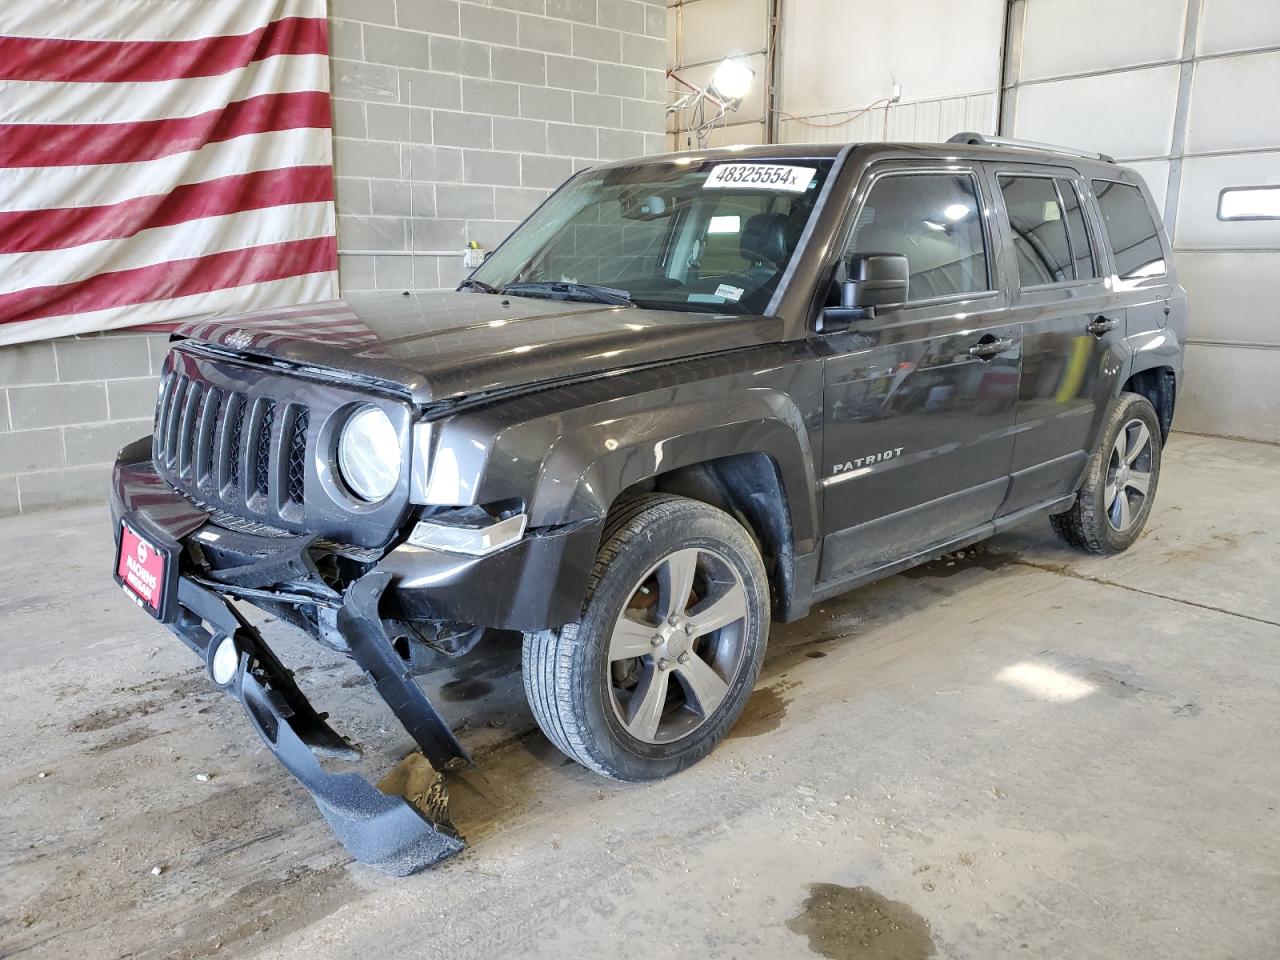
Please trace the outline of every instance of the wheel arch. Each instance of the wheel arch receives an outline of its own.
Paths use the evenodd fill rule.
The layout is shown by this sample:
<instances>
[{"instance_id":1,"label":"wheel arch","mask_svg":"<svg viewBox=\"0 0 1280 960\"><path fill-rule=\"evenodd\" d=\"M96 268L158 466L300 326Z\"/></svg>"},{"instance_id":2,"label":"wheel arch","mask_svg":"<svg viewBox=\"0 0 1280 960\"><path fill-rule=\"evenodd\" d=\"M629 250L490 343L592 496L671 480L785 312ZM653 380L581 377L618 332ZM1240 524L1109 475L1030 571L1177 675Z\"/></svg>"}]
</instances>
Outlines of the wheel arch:
<instances>
[{"instance_id":1,"label":"wheel arch","mask_svg":"<svg viewBox=\"0 0 1280 960\"><path fill-rule=\"evenodd\" d=\"M640 481L620 493L615 503L622 503L637 495L649 492L668 493L704 503L725 511L742 525L752 537L761 553L769 583L772 607L778 620L789 620L795 593L795 537L790 505L778 463L767 453L753 451L704 460L671 469Z\"/></svg>"},{"instance_id":2,"label":"wheel arch","mask_svg":"<svg viewBox=\"0 0 1280 960\"><path fill-rule=\"evenodd\" d=\"M1121 389L1125 392L1136 393L1146 398L1155 409L1160 423L1162 441L1167 440L1173 420L1177 388L1177 374L1172 366L1162 365L1155 365L1132 373Z\"/></svg>"},{"instance_id":3,"label":"wheel arch","mask_svg":"<svg viewBox=\"0 0 1280 960\"><path fill-rule=\"evenodd\" d=\"M753 397L733 396L641 414L608 424L608 436L593 437L591 428L577 433L566 449L555 451L549 459L556 462L562 454L576 461L584 445L599 453L583 463L565 510L565 517L606 516L629 497L642 492L672 493L721 508L743 524L759 546L769 575L773 607L778 616L787 620L796 591L796 556L815 550L819 523L813 456L803 418L789 398L768 390ZM610 439L627 438L613 447Z\"/></svg>"}]
</instances>

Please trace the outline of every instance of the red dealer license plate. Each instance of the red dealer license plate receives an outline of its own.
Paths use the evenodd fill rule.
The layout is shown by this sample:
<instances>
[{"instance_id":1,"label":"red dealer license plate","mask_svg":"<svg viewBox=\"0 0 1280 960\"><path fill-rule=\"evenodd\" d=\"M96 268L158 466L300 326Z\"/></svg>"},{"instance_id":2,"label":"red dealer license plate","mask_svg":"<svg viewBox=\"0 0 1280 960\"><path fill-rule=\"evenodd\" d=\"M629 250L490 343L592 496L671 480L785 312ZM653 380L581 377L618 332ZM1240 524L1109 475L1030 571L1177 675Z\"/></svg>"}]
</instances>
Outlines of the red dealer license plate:
<instances>
[{"instance_id":1,"label":"red dealer license plate","mask_svg":"<svg viewBox=\"0 0 1280 960\"><path fill-rule=\"evenodd\" d=\"M160 617L164 610L169 572L167 568L168 558L165 552L133 529L127 522L122 522L120 548L117 561L116 578L130 595L155 616Z\"/></svg>"}]
</instances>

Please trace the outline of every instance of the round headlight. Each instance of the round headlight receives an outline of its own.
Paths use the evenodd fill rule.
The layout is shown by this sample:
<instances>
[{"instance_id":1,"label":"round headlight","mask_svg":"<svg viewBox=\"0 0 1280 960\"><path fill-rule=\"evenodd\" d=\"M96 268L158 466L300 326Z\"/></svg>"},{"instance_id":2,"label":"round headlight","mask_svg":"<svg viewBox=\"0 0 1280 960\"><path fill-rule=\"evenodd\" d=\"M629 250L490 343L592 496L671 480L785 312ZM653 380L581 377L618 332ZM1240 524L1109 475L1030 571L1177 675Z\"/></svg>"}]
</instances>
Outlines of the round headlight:
<instances>
[{"instance_id":1,"label":"round headlight","mask_svg":"<svg viewBox=\"0 0 1280 960\"><path fill-rule=\"evenodd\" d=\"M400 443L396 430L389 417L378 407L365 406L351 416L343 428L338 443L338 463L342 478L351 491L364 500L374 502L385 499L395 488L401 473L402 459Z\"/></svg>"}]
</instances>

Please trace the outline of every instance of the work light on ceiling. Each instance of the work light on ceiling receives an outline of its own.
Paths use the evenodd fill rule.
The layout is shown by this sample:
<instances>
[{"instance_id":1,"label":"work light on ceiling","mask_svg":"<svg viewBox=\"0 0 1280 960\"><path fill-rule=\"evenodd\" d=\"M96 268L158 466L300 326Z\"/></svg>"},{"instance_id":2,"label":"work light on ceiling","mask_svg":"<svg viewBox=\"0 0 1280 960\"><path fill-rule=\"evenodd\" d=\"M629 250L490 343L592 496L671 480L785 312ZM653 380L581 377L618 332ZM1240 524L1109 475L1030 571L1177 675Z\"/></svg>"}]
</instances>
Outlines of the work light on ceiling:
<instances>
[{"instance_id":1,"label":"work light on ceiling","mask_svg":"<svg viewBox=\"0 0 1280 960\"><path fill-rule=\"evenodd\" d=\"M674 114L689 111L690 123L687 129L696 136L699 149L705 146L712 129L732 111L736 111L750 91L755 79L755 72L740 60L730 57L723 60L716 66L709 84L705 88L685 80L676 70L668 70L669 77L687 89L687 93L675 100L668 108L668 114ZM709 115L708 104L715 111Z\"/></svg>"},{"instance_id":2,"label":"work light on ceiling","mask_svg":"<svg viewBox=\"0 0 1280 960\"><path fill-rule=\"evenodd\" d=\"M740 102L750 91L755 76L754 71L735 58L727 58L719 63L713 74L710 89L723 100Z\"/></svg>"}]
</instances>

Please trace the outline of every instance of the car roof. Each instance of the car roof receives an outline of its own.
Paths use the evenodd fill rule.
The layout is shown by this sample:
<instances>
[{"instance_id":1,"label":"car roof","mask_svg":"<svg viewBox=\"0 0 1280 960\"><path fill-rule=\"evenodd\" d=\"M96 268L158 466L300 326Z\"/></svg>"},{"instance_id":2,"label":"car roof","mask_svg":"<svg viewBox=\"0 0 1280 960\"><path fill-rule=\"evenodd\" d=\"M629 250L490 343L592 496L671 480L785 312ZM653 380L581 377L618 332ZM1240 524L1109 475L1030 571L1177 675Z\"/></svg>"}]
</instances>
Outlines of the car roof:
<instances>
[{"instance_id":1,"label":"car roof","mask_svg":"<svg viewBox=\"0 0 1280 960\"><path fill-rule=\"evenodd\" d=\"M978 145L961 143L895 142L863 142L859 143L802 143L730 146L669 153L617 161L602 166L626 166L644 163L665 163L681 161L717 162L835 158L847 150L868 162L877 159L943 159L950 158L1002 162L1041 163L1074 168L1092 175L1110 174L1114 179L1118 170L1127 170L1115 163L1077 154L1068 148L1042 149L1029 145Z\"/></svg>"}]
</instances>

